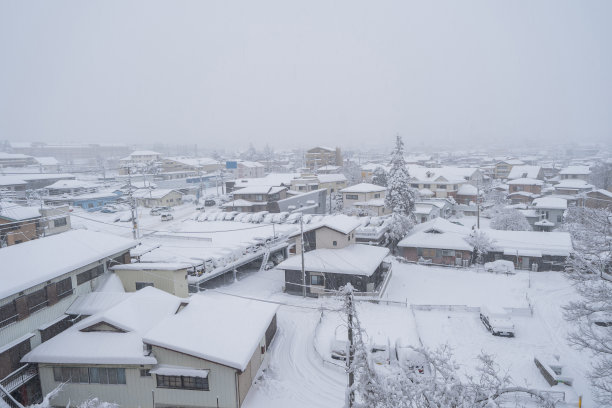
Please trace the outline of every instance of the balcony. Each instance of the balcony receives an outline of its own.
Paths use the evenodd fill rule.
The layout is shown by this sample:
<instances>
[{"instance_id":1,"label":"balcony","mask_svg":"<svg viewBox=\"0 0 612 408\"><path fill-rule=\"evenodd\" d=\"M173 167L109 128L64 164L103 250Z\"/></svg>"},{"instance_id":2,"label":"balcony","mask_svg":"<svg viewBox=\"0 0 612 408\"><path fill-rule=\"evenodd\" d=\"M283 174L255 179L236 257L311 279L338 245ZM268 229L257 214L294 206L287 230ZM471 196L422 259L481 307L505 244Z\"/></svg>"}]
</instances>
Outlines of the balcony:
<instances>
[{"instance_id":1,"label":"balcony","mask_svg":"<svg viewBox=\"0 0 612 408\"><path fill-rule=\"evenodd\" d=\"M10 393L26 383L30 380L38 375L37 365L26 364L11 373L6 377L0 381L0 385L3 387L6 392Z\"/></svg>"}]
</instances>

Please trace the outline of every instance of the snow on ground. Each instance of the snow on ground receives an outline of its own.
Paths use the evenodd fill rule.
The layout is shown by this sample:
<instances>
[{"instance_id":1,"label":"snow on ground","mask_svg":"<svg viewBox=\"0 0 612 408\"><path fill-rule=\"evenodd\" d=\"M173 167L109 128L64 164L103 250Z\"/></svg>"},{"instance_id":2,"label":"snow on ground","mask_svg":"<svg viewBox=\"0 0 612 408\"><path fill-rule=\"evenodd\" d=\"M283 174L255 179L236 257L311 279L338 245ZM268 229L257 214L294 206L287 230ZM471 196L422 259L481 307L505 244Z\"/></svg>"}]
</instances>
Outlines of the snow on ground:
<instances>
[{"instance_id":1,"label":"snow on ground","mask_svg":"<svg viewBox=\"0 0 612 408\"><path fill-rule=\"evenodd\" d=\"M565 338L569 326L563 319L560 307L574 296L573 290L562 274L551 272L531 274L531 288L528 273L522 272L510 276L490 274L469 269L456 269L394 263L394 274L389 285L389 298L417 304L454 304L476 306L483 304L526 308L526 292L534 307L534 316L513 316L516 329L516 338L493 337L483 326L476 312L415 310L413 315L410 307L397 304L358 303L359 315L368 337L388 337L392 346L400 336L416 344L420 338L426 347L432 348L447 343L454 349L454 356L464 373L473 374L477 364L476 357L483 351L494 355L503 370L507 370L516 384L552 391L560 389L549 387L532 361L535 355L551 356L558 353L566 363L569 375L574 377L574 386L560 390L566 391L568 400L583 394L585 406L593 406L585 375L589 363L585 356L567 345ZM247 273L239 275L239 281L214 290L226 293L260 298L297 306L281 306L279 310L279 330L269 357L269 366L260 375L245 401L246 408L281 407L342 407L346 380L342 362L330 359L331 343L336 336L345 337L345 318L341 312L326 310L321 318L319 307L338 310L341 302L334 299L307 299L282 293L283 271L273 270Z\"/></svg>"},{"instance_id":2,"label":"snow on ground","mask_svg":"<svg viewBox=\"0 0 612 408\"><path fill-rule=\"evenodd\" d=\"M394 262L393 267L393 275L384 298L386 299L425 305L464 305L478 307L484 305L504 307L528 307L526 295L529 283L529 274L525 273L510 275L494 274L470 268L466 269L447 268Z\"/></svg>"}]
</instances>

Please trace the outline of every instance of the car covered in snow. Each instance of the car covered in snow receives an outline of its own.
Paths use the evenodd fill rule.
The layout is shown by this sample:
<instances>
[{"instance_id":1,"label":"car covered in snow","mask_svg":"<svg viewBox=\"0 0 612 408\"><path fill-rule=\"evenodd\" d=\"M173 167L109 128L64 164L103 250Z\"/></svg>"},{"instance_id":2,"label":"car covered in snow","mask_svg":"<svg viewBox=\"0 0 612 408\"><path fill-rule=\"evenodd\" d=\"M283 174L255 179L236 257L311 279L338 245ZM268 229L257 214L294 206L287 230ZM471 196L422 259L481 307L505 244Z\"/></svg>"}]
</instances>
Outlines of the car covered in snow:
<instances>
[{"instance_id":1,"label":"car covered in snow","mask_svg":"<svg viewBox=\"0 0 612 408\"><path fill-rule=\"evenodd\" d=\"M381 335L377 335L379 336L375 336L371 339L369 349L371 361L375 364L382 365L389 364L391 358L390 347L390 343L389 338Z\"/></svg>"},{"instance_id":2,"label":"car covered in snow","mask_svg":"<svg viewBox=\"0 0 612 408\"><path fill-rule=\"evenodd\" d=\"M399 338L396 342L395 347L396 357L399 364L405 369L409 371L412 371L418 374L425 374L429 372L429 368L425 356L416 350L414 348L405 338Z\"/></svg>"},{"instance_id":3,"label":"car covered in snow","mask_svg":"<svg viewBox=\"0 0 612 408\"><path fill-rule=\"evenodd\" d=\"M331 358L337 360L345 361L349 347L349 344L347 340L333 339L331 347Z\"/></svg>"},{"instance_id":4,"label":"car covered in snow","mask_svg":"<svg viewBox=\"0 0 612 408\"><path fill-rule=\"evenodd\" d=\"M161 216L161 221L169 221L174 219L173 215L169 213L162 213Z\"/></svg>"},{"instance_id":5,"label":"car covered in snow","mask_svg":"<svg viewBox=\"0 0 612 408\"><path fill-rule=\"evenodd\" d=\"M515 267L512 261L504 260L500 260L502 259L491 262L485 263L484 266L485 270L489 272L497 273L514 274L515 272Z\"/></svg>"},{"instance_id":6,"label":"car covered in snow","mask_svg":"<svg viewBox=\"0 0 612 408\"><path fill-rule=\"evenodd\" d=\"M160 215L162 212L163 211L161 207L155 207L150 210L149 214L154 216L156 215Z\"/></svg>"},{"instance_id":7,"label":"car covered in snow","mask_svg":"<svg viewBox=\"0 0 612 408\"><path fill-rule=\"evenodd\" d=\"M515 337L515 327L507 312L501 308L493 308L485 306L480 307L480 320L488 331L495 336Z\"/></svg>"}]
</instances>

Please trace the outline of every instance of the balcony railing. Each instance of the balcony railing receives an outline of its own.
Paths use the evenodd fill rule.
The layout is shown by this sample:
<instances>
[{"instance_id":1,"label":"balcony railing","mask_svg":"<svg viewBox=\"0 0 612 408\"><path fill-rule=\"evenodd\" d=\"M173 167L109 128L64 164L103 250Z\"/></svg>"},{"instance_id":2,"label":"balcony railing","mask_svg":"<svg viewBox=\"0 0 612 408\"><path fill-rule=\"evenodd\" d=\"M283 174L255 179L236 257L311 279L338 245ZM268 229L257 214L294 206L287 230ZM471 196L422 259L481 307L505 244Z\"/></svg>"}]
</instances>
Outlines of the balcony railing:
<instances>
[{"instance_id":1,"label":"balcony railing","mask_svg":"<svg viewBox=\"0 0 612 408\"><path fill-rule=\"evenodd\" d=\"M36 365L26 364L11 373L6 377L4 379L0 380L0 384L9 394L30 380L38 375L38 371Z\"/></svg>"}]
</instances>

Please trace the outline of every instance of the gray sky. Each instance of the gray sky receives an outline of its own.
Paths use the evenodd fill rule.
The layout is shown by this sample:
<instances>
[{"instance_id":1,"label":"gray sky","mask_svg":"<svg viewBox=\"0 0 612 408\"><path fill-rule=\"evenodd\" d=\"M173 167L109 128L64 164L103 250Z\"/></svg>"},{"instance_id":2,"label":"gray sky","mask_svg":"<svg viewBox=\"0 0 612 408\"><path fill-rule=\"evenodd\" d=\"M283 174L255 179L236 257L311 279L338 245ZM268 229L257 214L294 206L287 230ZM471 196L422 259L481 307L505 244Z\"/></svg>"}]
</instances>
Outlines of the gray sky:
<instances>
[{"instance_id":1,"label":"gray sky","mask_svg":"<svg viewBox=\"0 0 612 408\"><path fill-rule=\"evenodd\" d=\"M0 0L0 140L60 142L191 143L213 147L245 147L252 141L257 148L267 143L280 148L319 144L347 146L389 145L398 131L408 144L445 145L446 140L466 147L482 142L527 142L558 143L570 140L611 142L612 134L612 1L540 0L490 1L425 0L421 1L261 1L57 1Z\"/></svg>"}]
</instances>

